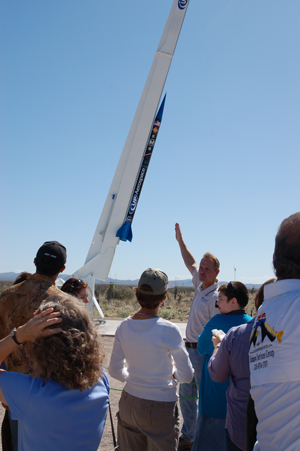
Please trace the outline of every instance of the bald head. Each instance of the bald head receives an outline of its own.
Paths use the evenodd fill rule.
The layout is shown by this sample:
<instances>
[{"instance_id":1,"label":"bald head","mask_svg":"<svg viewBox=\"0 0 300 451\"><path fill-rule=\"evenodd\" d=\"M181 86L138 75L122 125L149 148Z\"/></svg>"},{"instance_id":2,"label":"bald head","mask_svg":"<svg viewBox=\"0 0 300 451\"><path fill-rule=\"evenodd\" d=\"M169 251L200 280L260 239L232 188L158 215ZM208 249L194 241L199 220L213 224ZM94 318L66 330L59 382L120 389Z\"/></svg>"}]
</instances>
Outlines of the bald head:
<instances>
[{"instance_id":1,"label":"bald head","mask_svg":"<svg viewBox=\"0 0 300 451\"><path fill-rule=\"evenodd\" d=\"M284 220L281 224L275 239L275 247L273 260L273 264L276 276L279 279L289 279L293 278L300 279L300 212L297 212Z\"/></svg>"}]
</instances>

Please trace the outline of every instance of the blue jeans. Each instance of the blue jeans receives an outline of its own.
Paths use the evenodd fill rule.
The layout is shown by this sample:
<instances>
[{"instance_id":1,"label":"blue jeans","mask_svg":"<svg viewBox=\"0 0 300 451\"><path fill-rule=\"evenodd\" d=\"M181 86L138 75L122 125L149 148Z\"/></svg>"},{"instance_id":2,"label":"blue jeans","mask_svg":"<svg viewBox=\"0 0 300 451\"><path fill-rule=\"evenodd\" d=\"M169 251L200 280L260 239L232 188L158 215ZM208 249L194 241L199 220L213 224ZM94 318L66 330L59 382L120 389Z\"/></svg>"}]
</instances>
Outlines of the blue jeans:
<instances>
[{"instance_id":1,"label":"blue jeans","mask_svg":"<svg viewBox=\"0 0 300 451\"><path fill-rule=\"evenodd\" d=\"M180 406L183 419L183 424L181 432L181 437L187 441L193 441L194 439L197 421L198 409L199 388L200 382L202 363L203 365L204 356L200 356L196 348L186 348L193 367L195 371L193 381L189 384L180 384L179 388ZM184 399L189 398L191 399Z\"/></svg>"},{"instance_id":2,"label":"blue jeans","mask_svg":"<svg viewBox=\"0 0 300 451\"><path fill-rule=\"evenodd\" d=\"M195 438L192 449L192 451L226 451L225 428L225 419L219 419L207 417L199 414L198 419L196 431Z\"/></svg>"}]
</instances>

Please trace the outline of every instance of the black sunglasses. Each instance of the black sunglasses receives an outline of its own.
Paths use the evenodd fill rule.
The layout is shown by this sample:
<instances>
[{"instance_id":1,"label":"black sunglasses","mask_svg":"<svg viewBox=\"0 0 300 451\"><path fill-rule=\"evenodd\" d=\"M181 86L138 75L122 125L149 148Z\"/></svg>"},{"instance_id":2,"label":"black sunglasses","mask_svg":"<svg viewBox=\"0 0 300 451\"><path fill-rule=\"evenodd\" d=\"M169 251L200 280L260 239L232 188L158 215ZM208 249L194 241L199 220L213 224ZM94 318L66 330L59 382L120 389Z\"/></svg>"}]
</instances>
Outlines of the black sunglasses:
<instances>
[{"instance_id":1,"label":"black sunglasses","mask_svg":"<svg viewBox=\"0 0 300 451\"><path fill-rule=\"evenodd\" d=\"M232 292L235 292L235 288L233 286L231 281L227 284L227 288Z\"/></svg>"},{"instance_id":2,"label":"black sunglasses","mask_svg":"<svg viewBox=\"0 0 300 451\"><path fill-rule=\"evenodd\" d=\"M71 285L73 288L77 288L79 287L84 283L82 279L77 279L73 281Z\"/></svg>"}]
</instances>

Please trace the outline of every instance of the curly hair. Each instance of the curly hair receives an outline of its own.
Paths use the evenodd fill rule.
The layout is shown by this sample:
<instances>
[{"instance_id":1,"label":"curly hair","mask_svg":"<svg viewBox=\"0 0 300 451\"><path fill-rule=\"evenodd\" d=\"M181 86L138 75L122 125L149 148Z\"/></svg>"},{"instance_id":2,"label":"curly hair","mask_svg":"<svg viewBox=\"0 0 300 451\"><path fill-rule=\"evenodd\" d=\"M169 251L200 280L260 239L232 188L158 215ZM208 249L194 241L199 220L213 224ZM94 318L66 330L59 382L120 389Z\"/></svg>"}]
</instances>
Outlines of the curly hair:
<instances>
[{"instance_id":1,"label":"curly hair","mask_svg":"<svg viewBox=\"0 0 300 451\"><path fill-rule=\"evenodd\" d=\"M81 390L89 389L95 385L100 377L103 378L102 369L102 364L104 357L97 332L87 310L81 302L73 296L66 294L56 294L49 297L40 304L39 312L52 308L56 311L60 311L62 320L59 326L63 332L47 337L38 339L32 346L30 354L32 359L34 368L32 374L33 376L42 378L46 381L52 379L57 381L68 388Z\"/></svg>"}]
</instances>

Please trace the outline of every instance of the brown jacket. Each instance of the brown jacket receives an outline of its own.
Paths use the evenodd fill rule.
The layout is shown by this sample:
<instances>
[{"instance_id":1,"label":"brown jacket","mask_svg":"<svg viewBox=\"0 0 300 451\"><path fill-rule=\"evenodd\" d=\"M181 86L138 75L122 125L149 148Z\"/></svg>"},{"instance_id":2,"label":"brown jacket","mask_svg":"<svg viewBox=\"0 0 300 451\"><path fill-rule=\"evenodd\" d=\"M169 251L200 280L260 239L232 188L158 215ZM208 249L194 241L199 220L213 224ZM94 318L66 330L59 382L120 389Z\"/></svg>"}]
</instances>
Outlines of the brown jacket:
<instances>
[{"instance_id":1,"label":"brown jacket","mask_svg":"<svg viewBox=\"0 0 300 451\"><path fill-rule=\"evenodd\" d=\"M0 339L6 337L14 327L18 327L26 323L33 315L34 311L38 309L42 301L51 295L61 293L61 291L57 288L53 279L47 276L35 273L29 279L22 282L20 284L14 285L4 290L0 296ZM9 355L5 361L6 369L10 371L21 372L26 374L30 373L30 359L28 356L29 346L25 345L23 348L19 348L13 353Z\"/></svg>"}]
</instances>

